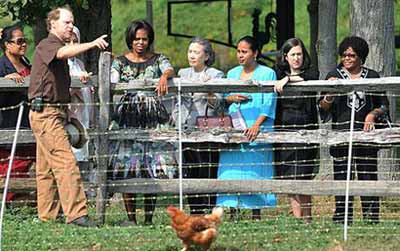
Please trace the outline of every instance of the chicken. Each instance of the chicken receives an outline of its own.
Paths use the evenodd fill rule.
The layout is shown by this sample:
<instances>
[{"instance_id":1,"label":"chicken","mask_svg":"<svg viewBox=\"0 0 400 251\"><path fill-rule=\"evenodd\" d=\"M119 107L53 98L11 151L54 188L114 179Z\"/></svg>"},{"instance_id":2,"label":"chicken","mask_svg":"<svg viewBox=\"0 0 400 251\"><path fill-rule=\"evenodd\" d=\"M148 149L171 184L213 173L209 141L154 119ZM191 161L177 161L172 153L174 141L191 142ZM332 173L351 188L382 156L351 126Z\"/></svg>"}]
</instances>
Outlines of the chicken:
<instances>
[{"instance_id":1,"label":"chicken","mask_svg":"<svg viewBox=\"0 0 400 251\"><path fill-rule=\"evenodd\" d=\"M219 207L220 208L214 208L211 214L206 215L202 216L190 216L186 214L181 210L170 205L167 209L167 214L171 217L172 221L172 227L175 231L177 235L182 241L184 248L180 251L185 251L189 249L192 245L197 246L204 248L204 250L208 250L211 244L216 238L218 234L217 227L222 223L223 209Z\"/></svg>"}]
</instances>

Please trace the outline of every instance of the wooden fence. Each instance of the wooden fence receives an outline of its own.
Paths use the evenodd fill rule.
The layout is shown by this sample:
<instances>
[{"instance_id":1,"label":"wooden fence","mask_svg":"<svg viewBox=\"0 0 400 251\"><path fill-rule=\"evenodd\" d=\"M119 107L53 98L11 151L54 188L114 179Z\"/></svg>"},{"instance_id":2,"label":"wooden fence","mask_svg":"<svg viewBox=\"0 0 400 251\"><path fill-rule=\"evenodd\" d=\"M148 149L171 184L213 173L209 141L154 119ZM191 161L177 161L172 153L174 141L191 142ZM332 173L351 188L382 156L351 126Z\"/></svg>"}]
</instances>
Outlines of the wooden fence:
<instances>
[{"instance_id":1,"label":"wooden fence","mask_svg":"<svg viewBox=\"0 0 400 251\"><path fill-rule=\"evenodd\" d=\"M112 101L112 96L127 90L154 90L158 80L134 81L114 86L110 85L110 75L111 57L110 53L106 52L101 54L99 61L99 75L93 79L93 84L97 86L98 94L97 127L90 131L91 140L96 146L95 154L97 163L97 175L96 180L97 194L96 203L99 220L104 223L107 196L109 192L155 193L175 194L179 193L179 179L132 179L116 181L107 180L108 150L110 141L125 139L138 139L150 141L160 140L174 142L178 141L178 134L176 130L122 130L108 131L110 120L110 105ZM185 194L194 193L261 193L270 192L288 194L327 195L345 195L345 181L319 180L308 181L298 180L241 180L183 179L183 190ZM400 93L400 77L390 77L377 79L320 81L307 81L288 85L284 88L289 90L341 92L362 91L378 91L389 90L395 93ZM227 92L227 88L233 92L269 92L273 90L274 81L236 81L224 79L214 80L204 83L191 81L175 78L169 82L169 92L178 93L180 87L181 93L202 92ZM318 143L322 146L328 146L348 142L349 132L340 132L324 129L317 130L302 130L294 132L261 132L256 141L275 143ZM400 196L400 181L350 181L350 195L389 196ZM194 130L183 134L183 142L205 142L238 143L247 142L246 138L239 131L212 131L206 132ZM355 132L353 138L354 142L375 143L389 147L400 144L400 127L380 129L368 133L362 132ZM10 183L10 190L28 190L35 188L35 181L31 179L23 182L16 179ZM0 79L0 92L28 87L27 83L21 86L16 86L14 82ZM2 130L0 134L0 144L11 144L14 130ZM34 142L31 131L23 130L19 136L18 143ZM77 87L83 86L74 78L72 86Z\"/></svg>"}]
</instances>

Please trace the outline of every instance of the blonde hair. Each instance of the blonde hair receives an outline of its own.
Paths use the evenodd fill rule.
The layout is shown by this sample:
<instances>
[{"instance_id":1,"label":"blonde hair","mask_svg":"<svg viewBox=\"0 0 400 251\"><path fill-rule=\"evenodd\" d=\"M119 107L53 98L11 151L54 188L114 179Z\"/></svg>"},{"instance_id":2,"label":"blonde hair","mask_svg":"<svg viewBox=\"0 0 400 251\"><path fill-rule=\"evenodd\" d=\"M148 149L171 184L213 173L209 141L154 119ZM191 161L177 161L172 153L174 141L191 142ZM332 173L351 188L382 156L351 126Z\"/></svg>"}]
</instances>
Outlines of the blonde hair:
<instances>
[{"instance_id":1,"label":"blonde hair","mask_svg":"<svg viewBox=\"0 0 400 251\"><path fill-rule=\"evenodd\" d=\"M71 12L72 14L72 10L70 6L68 5L64 5L66 6L58 7L57 7L53 9L47 14L46 23L47 27L47 31L50 32L51 28L51 21L57 21L60 17L60 10L63 9Z\"/></svg>"}]
</instances>

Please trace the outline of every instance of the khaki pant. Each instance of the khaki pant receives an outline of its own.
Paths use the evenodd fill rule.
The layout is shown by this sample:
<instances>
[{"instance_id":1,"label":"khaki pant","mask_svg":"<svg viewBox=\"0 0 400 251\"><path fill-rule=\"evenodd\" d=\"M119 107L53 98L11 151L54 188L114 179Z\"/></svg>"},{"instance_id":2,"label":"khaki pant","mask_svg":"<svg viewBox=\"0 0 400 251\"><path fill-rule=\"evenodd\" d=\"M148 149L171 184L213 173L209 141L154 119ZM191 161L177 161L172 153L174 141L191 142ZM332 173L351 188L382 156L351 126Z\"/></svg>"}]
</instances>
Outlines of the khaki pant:
<instances>
[{"instance_id":1,"label":"khaki pant","mask_svg":"<svg viewBox=\"0 0 400 251\"><path fill-rule=\"evenodd\" d=\"M37 147L37 157L36 170L37 190L38 210L39 218L44 221L56 219L61 206L68 223L82 216L87 215L86 200L79 170L64 128L64 124L67 117L66 113L63 109L55 107L44 107L43 112L38 112L30 111L29 117L32 130L36 139Z\"/></svg>"}]
</instances>

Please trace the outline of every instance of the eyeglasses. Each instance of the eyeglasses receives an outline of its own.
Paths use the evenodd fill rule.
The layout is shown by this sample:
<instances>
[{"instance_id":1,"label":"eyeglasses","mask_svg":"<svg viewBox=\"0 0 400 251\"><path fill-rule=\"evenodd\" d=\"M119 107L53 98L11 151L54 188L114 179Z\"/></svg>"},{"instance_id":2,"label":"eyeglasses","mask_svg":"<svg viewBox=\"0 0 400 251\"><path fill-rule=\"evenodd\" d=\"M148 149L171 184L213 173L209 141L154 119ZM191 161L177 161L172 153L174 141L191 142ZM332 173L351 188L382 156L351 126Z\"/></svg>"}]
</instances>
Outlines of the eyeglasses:
<instances>
[{"instance_id":1,"label":"eyeglasses","mask_svg":"<svg viewBox=\"0 0 400 251\"><path fill-rule=\"evenodd\" d=\"M342 53L341 58L346 58L347 57L351 58L355 58L358 56L355 54L350 53L346 54L347 53L343 54Z\"/></svg>"},{"instance_id":2,"label":"eyeglasses","mask_svg":"<svg viewBox=\"0 0 400 251\"><path fill-rule=\"evenodd\" d=\"M27 42L26 38L22 37L19 37L19 38L11 40L9 40L9 42L14 43L20 46L27 43Z\"/></svg>"}]
</instances>

